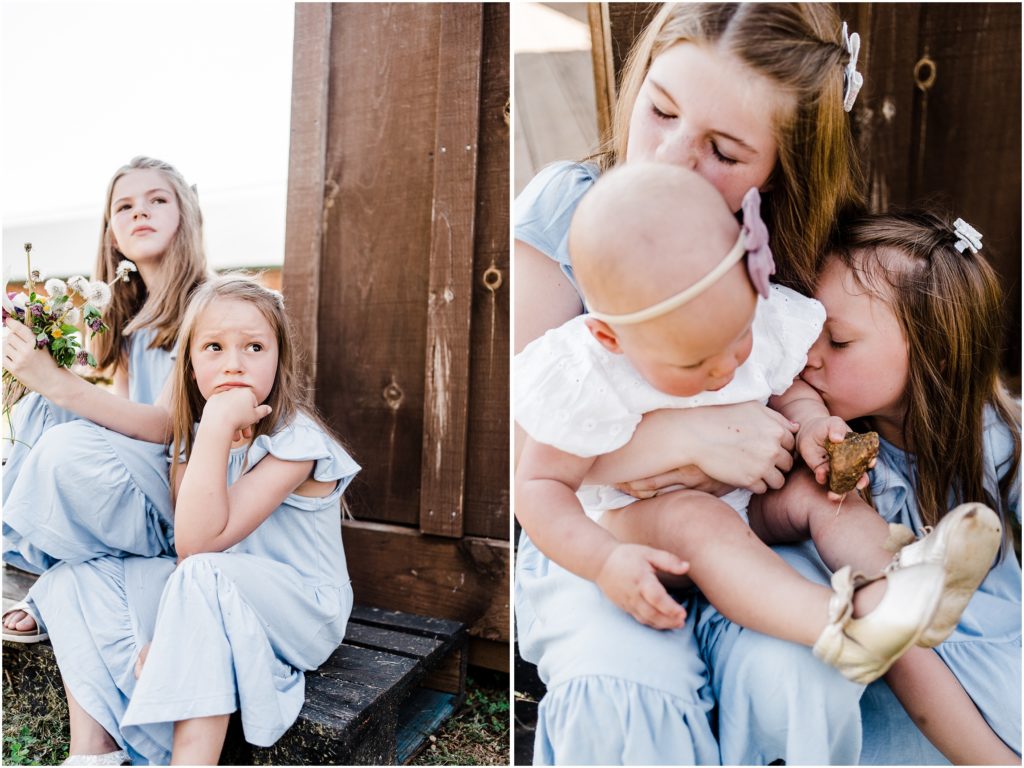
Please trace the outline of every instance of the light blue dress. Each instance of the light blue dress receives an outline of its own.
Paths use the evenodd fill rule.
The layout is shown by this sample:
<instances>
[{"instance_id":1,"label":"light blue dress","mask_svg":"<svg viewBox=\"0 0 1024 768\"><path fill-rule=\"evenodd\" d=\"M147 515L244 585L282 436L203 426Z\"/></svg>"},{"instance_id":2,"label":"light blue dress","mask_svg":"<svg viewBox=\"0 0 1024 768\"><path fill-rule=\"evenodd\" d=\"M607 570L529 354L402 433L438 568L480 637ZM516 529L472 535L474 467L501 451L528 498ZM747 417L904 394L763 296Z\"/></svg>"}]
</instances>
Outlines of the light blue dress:
<instances>
[{"instance_id":1,"label":"light blue dress","mask_svg":"<svg viewBox=\"0 0 1024 768\"><path fill-rule=\"evenodd\" d=\"M172 515L168 485L164 445L133 439L99 426L53 404L37 394L30 394L14 408L14 435L17 440L5 466L3 480L3 561L38 574L60 560L78 562L104 554L156 555L173 552ZM174 353L158 348L150 349L151 329L140 329L130 338L128 363L129 399L150 405L157 399L174 364Z\"/></svg>"},{"instance_id":2,"label":"light blue dress","mask_svg":"<svg viewBox=\"0 0 1024 768\"><path fill-rule=\"evenodd\" d=\"M966 690L990 726L1011 749L1021 755L1021 568L1007 538L999 557L966 608L954 633L935 650ZM870 685L862 703L865 731L863 764L943 764L947 762L914 726L883 680ZM878 511L889 521L905 524L920 536L922 529L913 482L913 457L882 440L878 465L872 473L872 493ZM998 481L1008 473L1013 444L1010 430L990 408L986 412L985 455L985 484L988 491L998 500ZM1003 526L1008 529L1008 514L1021 521L1019 472L1008 498L1009 509L1003 511Z\"/></svg>"},{"instance_id":3,"label":"light blue dress","mask_svg":"<svg viewBox=\"0 0 1024 768\"><path fill-rule=\"evenodd\" d=\"M536 664L547 691L539 705L534 751L534 764L719 764L719 753L708 716L714 704L707 686L707 673L694 639L694 600L691 594L681 597L689 617L682 628L662 632L642 625L609 601L596 585L559 567L536 549L524 531L516 553L515 611L519 649L523 658ZM539 172L515 201L515 237L557 261L575 287L567 246L569 223L580 199L598 177L595 165L560 162Z\"/></svg>"},{"instance_id":4,"label":"light blue dress","mask_svg":"<svg viewBox=\"0 0 1024 768\"><path fill-rule=\"evenodd\" d=\"M524 532L517 551L515 609L522 658L535 663L548 690L539 707L533 760L538 764L764 764L780 758L791 764L856 764L861 744L859 697L864 690L812 656L811 649L709 619L695 597L684 598L689 618L682 629L664 632L641 625L608 601L594 584L566 572L538 552ZM591 164L557 163L542 170L515 200L515 237L555 260L575 286L567 248L568 227L579 200L597 179L598 169Z\"/></svg>"},{"instance_id":5,"label":"light blue dress","mask_svg":"<svg viewBox=\"0 0 1024 768\"><path fill-rule=\"evenodd\" d=\"M46 622L63 677L75 699L128 751L135 764L167 764L171 755L174 721L240 711L246 740L257 746L271 746L296 719L304 701L304 671L318 668L341 643L354 600L342 545L340 502L342 493L359 468L350 455L309 418L300 414L290 425L231 452L227 477L230 485L268 455L287 461L315 460L313 478L337 484L329 495L321 498L290 495L252 534L226 551L189 556L177 567L171 558L100 558L77 564L63 562L43 575L29 593ZM141 677L136 681L132 671L141 647L152 643Z\"/></svg>"}]
</instances>

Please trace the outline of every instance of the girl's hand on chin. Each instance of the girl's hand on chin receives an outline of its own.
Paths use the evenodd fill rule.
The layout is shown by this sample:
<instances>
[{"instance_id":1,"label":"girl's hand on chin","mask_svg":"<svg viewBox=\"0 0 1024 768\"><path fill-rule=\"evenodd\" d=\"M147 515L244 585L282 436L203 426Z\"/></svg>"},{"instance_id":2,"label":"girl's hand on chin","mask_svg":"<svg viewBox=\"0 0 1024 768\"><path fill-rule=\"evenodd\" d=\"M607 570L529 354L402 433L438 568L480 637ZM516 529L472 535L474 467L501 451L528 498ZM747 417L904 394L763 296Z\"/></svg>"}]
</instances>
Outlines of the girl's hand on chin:
<instances>
[{"instance_id":1,"label":"girl's hand on chin","mask_svg":"<svg viewBox=\"0 0 1024 768\"><path fill-rule=\"evenodd\" d=\"M253 426L270 413L272 409L269 405L259 404L253 391L247 387L235 387L225 391L216 393L209 398L204 407L201 421L205 423L209 422L220 425L233 432L235 440L245 437L251 437Z\"/></svg>"}]
</instances>

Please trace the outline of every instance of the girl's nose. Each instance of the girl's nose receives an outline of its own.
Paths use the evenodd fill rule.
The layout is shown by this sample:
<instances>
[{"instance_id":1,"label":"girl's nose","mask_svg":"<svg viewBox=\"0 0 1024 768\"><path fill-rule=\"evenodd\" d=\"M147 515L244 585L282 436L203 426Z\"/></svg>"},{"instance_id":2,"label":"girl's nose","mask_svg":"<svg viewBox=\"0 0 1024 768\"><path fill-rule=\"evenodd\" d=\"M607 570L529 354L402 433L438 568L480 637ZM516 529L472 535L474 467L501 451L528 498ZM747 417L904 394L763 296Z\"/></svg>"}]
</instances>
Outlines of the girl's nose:
<instances>
[{"instance_id":1,"label":"girl's nose","mask_svg":"<svg viewBox=\"0 0 1024 768\"><path fill-rule=\"evenodd\" d=\"M227 372L237 372L242 370L241 355L236 351L228 351L225 355L223 359L224 370Z\"/></svg>"},{"instance_id":2,"label":"girl's nose","mask_svg":"<svg viewBox=\"0 0 1024 768\"><path fill-rule=\"evenodd\" d=\"M823 344L827 343L825 331L822 331L818 338L811 347L808 352L806 366L808 368L816 369L822 367L822 354Z\"/></svg>"},{"instance_id":3,"label":"girl's nose","mask_svg":"<svg viewBox=\"0 0 1024 768\"><path fill-rule=\"evenodd\" d=\"M684 129L680 129L663 137L656 151L656 160L687 168L692 170L696 168L698 157L696 137L690 132Z\"/></svg>"},{"instance_id":4,"label":"girl's nose","mask_svg":"<svg viewBox=\"0 0 1024 768\"><path fill-rule=\"evenodd\" d=\"M148 218L149 215L148 210L145 206L141 205L136 206L133 212L133 218L137 219L141 217Z\"/></svg>"}]
</instances>

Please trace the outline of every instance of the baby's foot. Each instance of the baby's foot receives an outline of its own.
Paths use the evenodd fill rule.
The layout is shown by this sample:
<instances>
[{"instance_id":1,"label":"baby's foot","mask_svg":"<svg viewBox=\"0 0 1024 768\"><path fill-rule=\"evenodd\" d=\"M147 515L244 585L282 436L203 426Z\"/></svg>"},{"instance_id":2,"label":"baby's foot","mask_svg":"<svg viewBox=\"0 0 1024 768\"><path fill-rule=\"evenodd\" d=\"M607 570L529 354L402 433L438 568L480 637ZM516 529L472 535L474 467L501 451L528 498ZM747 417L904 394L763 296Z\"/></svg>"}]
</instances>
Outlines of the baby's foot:
<instances>
[{"instance_id":1,"label":"baby's foot","mask_svg":"<svg viewBox=\"0 0 1024 768\"><path fill-rule=\"evenodd\" d=\"M944 641L954 630L966 605L989 571L999 550L1002 534L1000 520L994 511L979 502L961 505L947 513L932 530L919 540L900 549L888 570L896 570L924 563L939 565L944 571L944 588L939 607L930 626L918 641L919 646L934 647Z\"/></svg>"}]
</instances>

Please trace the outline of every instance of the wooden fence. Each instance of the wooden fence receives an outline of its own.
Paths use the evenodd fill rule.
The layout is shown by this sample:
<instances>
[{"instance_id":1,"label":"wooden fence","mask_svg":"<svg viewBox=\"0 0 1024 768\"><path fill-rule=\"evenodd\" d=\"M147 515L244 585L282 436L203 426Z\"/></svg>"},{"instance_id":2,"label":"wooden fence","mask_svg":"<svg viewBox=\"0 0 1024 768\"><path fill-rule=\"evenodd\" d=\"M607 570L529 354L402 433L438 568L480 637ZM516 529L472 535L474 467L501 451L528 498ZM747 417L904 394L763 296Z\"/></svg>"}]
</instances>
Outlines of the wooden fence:
<instances>
[{"instance_id":1,"label":"wooden fence","mask_svg":"<svg viewBox=\"0 0 1024 768\"><path fill-rule=\"evenodd\" d=\"M345 522L344 539L357 599L363 603L465 621L472 627L471 661L507 670L509 629L508 278L508 6L501 4L337 4L296 4L292 116L284 290L291 316L304 335L318 408L345 439L364 468L348 495L355 520Z\"/></svg>"}]
</instances>

